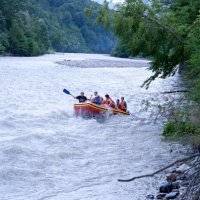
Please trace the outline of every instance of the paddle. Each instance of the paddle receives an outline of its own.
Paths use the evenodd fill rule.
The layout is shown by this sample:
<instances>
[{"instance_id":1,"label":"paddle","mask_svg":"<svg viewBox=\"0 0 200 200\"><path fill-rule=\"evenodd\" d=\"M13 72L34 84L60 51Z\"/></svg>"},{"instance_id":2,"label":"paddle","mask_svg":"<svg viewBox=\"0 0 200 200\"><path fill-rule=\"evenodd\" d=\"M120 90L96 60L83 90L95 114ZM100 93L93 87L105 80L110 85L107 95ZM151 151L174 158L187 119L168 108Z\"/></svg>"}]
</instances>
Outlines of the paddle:
<instances>
[{"instance_id":1,"label":"paddle","mask_svg":"<svg viewBox=\"0 0 200 200\"><path fill-rule=\"evenodd\" d=\"M63 92L69 95L70 95L75 98L76 97L72 95L67 89L63 89Z\"/></svg>"},{"instance_id":2,"label":"paddle","mask_svg":"<svg viewBox=\"0 0 200 200\"><path fill-rule=\"evenodd\" d=\"M131 116L135 116L133 114L128 111L128 112Z\"/></svg>"}]
</instances>

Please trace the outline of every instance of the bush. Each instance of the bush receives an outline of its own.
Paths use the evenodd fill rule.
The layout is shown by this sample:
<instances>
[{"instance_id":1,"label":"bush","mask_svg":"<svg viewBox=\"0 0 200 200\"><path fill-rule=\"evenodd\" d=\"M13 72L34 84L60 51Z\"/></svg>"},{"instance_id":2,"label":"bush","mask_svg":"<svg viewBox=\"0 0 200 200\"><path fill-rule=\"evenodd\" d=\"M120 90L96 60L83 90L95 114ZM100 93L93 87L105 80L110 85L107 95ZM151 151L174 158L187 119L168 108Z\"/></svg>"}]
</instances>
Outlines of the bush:
<instances>
[{"instance_id":1,"label":"bush","mask_svg":"<svg viewBox=\"0 0 200 200\"><path fill-rule=\"evenodd\" d=\"M200 145L200 129L199 127L195 125L190 122L181 122L169 121L164 125L163 134L164 136L171 139L184 139L184 141L185 143L196 144Z\"/></svg>"}]
</instances>

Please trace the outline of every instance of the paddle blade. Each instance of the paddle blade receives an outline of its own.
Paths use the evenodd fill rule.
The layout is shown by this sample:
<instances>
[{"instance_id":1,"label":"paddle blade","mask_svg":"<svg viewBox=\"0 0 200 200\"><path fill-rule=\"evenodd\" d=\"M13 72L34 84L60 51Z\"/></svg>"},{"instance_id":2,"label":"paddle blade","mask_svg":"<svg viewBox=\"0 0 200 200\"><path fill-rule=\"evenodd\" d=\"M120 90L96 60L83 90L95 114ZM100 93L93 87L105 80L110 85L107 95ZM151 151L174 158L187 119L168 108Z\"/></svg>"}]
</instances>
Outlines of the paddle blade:
<instances>
[{"instance_id":1,"label":"paddle blade","mask_svg":"<svg viewBox=\"0 0 200 200\"><path fill-rule=\"evenodd\" d=\"M71 95L69 91L65 89L63 89L63 92L67 94Z\"/></svg>"}]
</instances>

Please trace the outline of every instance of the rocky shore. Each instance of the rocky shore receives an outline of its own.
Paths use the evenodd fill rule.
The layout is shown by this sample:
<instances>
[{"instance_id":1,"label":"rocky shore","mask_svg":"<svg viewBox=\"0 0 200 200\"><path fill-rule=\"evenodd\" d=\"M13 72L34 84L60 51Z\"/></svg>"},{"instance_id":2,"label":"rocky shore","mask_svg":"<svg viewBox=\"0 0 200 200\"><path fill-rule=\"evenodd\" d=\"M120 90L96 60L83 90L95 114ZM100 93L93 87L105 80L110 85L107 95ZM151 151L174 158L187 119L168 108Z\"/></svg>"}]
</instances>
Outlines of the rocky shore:
<instances>
[{"instance_id":1,"label":"rocky shore","mask_svg":"<svg viewBox=\"0 0 200 200\"><path fill-rule=\"evenodd\" d=\"M200 156L198 156L186 163L182 163L171 170L171 171L166 177L166 181L162 184L160 185L158 194L154 195L147 195L146 199L160 199L165 200L169 199L182 200L200 200Z\"/></svg>"}]
</instances>

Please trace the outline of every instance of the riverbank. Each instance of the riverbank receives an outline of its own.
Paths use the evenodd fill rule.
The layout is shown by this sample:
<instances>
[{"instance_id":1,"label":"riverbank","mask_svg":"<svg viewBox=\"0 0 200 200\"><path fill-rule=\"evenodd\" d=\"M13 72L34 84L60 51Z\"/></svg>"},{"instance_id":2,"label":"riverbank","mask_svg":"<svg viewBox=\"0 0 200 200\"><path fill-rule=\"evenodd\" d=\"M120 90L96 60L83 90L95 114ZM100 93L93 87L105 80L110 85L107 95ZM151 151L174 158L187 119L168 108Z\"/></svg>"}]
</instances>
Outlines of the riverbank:
<instances>
[{"instance_id":1,"label":"riverbank","mask_svg":"<svg viewBox=\"0 0 200 200\"><path fill-rule=\"evenodd\" d=\"M179 162L179 165L174 165L173 169L166 177L166 181L168 182L163 183L159 188L159 192L156 196L156 199L161 199L166 200L166 199L187 200L199 200L200 198L200 154L196 154L197 156L193 155L187 158L186 158L184 162L183 160Z\"/></svg>"}]
</instances>

